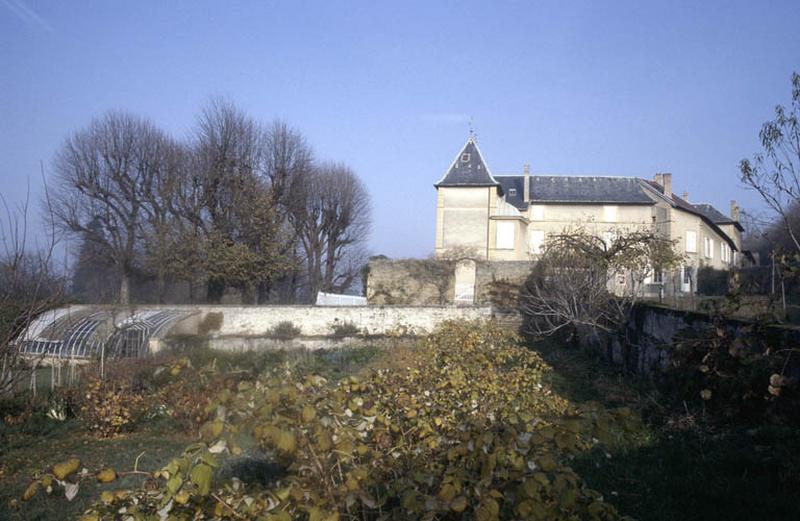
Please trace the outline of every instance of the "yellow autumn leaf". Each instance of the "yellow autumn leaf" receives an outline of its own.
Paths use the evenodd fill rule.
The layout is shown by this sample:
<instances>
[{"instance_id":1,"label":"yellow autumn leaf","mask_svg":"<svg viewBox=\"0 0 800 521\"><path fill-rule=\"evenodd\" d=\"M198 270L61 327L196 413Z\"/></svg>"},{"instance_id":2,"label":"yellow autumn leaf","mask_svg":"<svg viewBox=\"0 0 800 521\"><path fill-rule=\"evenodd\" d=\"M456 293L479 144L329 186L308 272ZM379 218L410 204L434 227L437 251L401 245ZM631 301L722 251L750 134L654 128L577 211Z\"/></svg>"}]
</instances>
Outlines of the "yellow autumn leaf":
<instances>
[{"instance_id":1,"label":"yellow autumn leaf","mask_svg":"<svg viewBox=\"0 0 800 521\"><path fill-rule=\"evenodd\" d=\"M450 506L451 510L455 512L459 513L463 512L466 508L468 504L467 498L464 496L458 496L451 501Z\"/></svg>"},{"instance_id":2,"label":"yellow autumn leaf","mask_svg":"<svg viewBox=\"0 0 800 521\"><path fill-rule=\"evenodd\" d=\"M454 486L449 483L445 483L441 488L438 494L439 499L444 502L450 502L456 495L456 490Z\"/></svg>"},{"instance_id":3,"label":"yellow autumn leaf","mask_svg":"<svg viewBox=\"0 0 800 521\"><path fill-rule=\"evenodd\" d=\"M22 501L28 501L34 497L37 493L40 487L40 481L34 481L27 487L22 496Z\"/></svg>"},{"instance_id":4,"label":"yellow autumn leaf","mask_svg":"<svg viewBox=\"0 0 800 521\"><path fill-rule=\"evenodd\" d=\"M110 468L106 468L101 470L96 474L96 478L99 483L108 483L113 481L116 479L117 475L114 469Z\"/></svg>"},{"instance_id":5,"label":"yellow autumn leaf","mask_svg":"<svg viewBox=\"0 0 800 521\"><path fill-rule=\"evenodd\" d=\"M283 452L290 454L294 453L296 449L296 438L293 432L289 431L283 431L279 434L276 445L278 449Z\"/></svg>"},{"instance_id":6,"label":"yellow autumn leaf","mask_svg":"<svg viewBox=\"0 0 800 521\"><path fill-rule=\"evenodd\" d=\"M52 470L53 474L57 479L62 480L71 475L75 473L79 469L80 465L80 460L77 458L71 458L55 465Z\"/></svg>"},{"instance_id":7,"label":"yellow autumn leaf","mask_svg":"<svg viewBox=\"0 0 800 521\"><path fill-rule=\"evenodd\" d=\"M200 435L203 440L208 441L212 440L218 437L222 433L224 426L223 422L218 419L213 421L207 422L200 427Z\"/></svg>"}]
</instances>

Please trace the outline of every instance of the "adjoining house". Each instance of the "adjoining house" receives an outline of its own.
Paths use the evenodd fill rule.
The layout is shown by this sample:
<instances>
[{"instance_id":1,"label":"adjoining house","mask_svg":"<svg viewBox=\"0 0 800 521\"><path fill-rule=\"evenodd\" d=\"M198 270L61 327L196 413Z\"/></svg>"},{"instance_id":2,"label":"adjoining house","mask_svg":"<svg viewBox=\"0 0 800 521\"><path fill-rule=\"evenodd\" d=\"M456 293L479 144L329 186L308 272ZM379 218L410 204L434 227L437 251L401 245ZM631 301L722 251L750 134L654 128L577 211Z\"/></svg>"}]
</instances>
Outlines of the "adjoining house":
<instances>
[{"instance_id":1,"label":"adjoining house","mask_svg":"<svg viewBox=\"0 0 800 521\"><path fill-rule=\"evenodd\" d=\"M492 174L474 137L470 137L440 180L436 183L437 201L435 256L442 258L452 252L468 250L478 259L491 262L536 260L549 235L579 226L609 241L613 241L615 232L636 227L650 227L676 243L676 247L686 258L685 264L675 273L654 273L646 283L664 294L693 293L697 287L696 275L698 266L710 266L717 269L729 269L740 262L742 228L738 221L739 212L735 201L731 201L730 216L726 215L709 204L688 203L688 194L680 197L673 193L671 173L660 173L649 179L634 177L574 176L533 175L525 164L522 174ZM468 277L461 282L456 272L455 294L463 293L468 298L469 286L474 284Z\"/></svg>"}]
</instances>

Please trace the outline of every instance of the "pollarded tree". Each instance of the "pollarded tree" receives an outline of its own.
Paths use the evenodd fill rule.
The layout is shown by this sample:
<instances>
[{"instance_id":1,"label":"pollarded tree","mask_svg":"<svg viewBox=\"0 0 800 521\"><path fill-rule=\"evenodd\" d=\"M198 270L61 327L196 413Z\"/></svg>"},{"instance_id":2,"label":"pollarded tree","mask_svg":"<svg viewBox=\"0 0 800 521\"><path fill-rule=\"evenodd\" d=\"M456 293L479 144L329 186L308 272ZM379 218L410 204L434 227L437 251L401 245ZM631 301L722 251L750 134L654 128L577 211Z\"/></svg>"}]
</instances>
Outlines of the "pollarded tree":
<instances>
[{"instance_id":1,"label":"pollarded tree","mask_svg":"<svg viewBox=\"0 0 800 521\"><path fill-rule=\"evenodd\" d=\"M277 290L278 299L294 302L301 284L305 278L302 274L303 257L297 232L292 225L290 217L294 197L293 189L297 187L300 180L308 179L308 173L315 169L313 153L304 136L297 130L291 127L285 121L275 120L265 129L263 150L264 158L264 177L269 189L271 202L283 240L279 242L280 254L285 260L286 270L276 277L263 280L258 288L258 303L266 302L273 291Z\"/></svg>"},{"instance_id":2,"label":"pollarded tree","mask_svg":"<svg viewBox=\"0 0 800 521\"><path fill-rule=\"evenodd\" d=\"M309 298L314 299L318 291L341 292L349 288L359 275L365 256L363 248L366 243L370 227L370 204L368 192L360 180L351 169L341 164L324 164L297 178L293 185L290 219L300 241L305 259L309 290Z\"/></svg>"},{"instance_id":3,"label":"pollarded tree","mask_svg":"<svg viewBox=\"0 0 800 521\"><path fill-rule=\"evenodd\" d=\"M195 166L190 190L193 195L185 208L186 218L192 225L204 259L209 301L219 301L226 287L231 286L250 291L283 269L282 244L284 238L267 175L265 156L265 132L261 126L227 100L214 99L206 106L199 120L193 151Z\"/></svg>"},{"instance_id":4,"label":"pollarded tree","mask_svg":"<svg viewBox=\"0 0 800 521\"><path fill-rule=\"evenodd\" d=\"M182 200L182 190L191 177L190 173L191 161L189 148L184 144L170 139L164 141L160 156L159 167L155 172L150 183L142 187L143 208L142 231L142 263L146 271L156 279L156 298L159 303L164 302L168 278L174 278L178 271L174 269L172 264L175 258L177 243L182 240L181 232L185 229L179 210L179 205Z\"/></svg>"},{"instance_id":5,"label":"pollarded tree","mask_svg":"<svg viewBox=\"0 0 800 521\"><path fill-rule=\"evenodd\" d=\"M150 187L163 165L163 154L170 139L148 120L123 112L109 112L67 138L55 158L55 181L51 194L51 210L54 223L66 231L94 243L99 253L111 261L117 271L120 285L118 299L121 304L129 304L130 278L138 260L141 227L144 221L145 193Z\"/></svg>"},{"instance_id":6,"label":"pollarded tree","mask_svg":"<svg viewBox=\"0 0 800 521\"><path fill-rule=\"evenodd\" d=\"M656 271L666 271L678 265L682 259L675 251L673 242L650 230L617 230L612 242L581 229L576 229L549 236L540 259L535 263L522 291L520 306L527 318L529 332L539 335L549 335L567 328L573 331L586 328L611 333L619 330L628 320L630 311L640 295L645 279ZM626 282L622 285L616 284L620 276Z\"/></svg>"}]
</instances>

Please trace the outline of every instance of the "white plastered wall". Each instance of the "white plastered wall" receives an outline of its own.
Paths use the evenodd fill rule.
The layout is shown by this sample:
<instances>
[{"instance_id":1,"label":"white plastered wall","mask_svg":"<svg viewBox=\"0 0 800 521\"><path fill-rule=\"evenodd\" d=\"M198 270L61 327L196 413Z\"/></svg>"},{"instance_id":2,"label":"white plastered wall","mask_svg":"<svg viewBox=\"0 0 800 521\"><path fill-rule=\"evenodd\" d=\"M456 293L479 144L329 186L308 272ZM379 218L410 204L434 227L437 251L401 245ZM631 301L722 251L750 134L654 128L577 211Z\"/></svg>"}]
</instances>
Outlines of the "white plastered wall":
<instances>
[{"instance_id":1,"label":"white plastered wall","mask_svg":"<svg viewBox=\"0 0 800 521\"><path fill-rule=\"evenodd\" d=\"M436 255L440 256L453 249L465 249L474 250L479 257L486 258L487 252L487 242L490 238L489 219L490 206L493 206L493 193L496 189L489 187L472 188L468 187L440 187L438 191Z\"/></svg>"}]
</instances>

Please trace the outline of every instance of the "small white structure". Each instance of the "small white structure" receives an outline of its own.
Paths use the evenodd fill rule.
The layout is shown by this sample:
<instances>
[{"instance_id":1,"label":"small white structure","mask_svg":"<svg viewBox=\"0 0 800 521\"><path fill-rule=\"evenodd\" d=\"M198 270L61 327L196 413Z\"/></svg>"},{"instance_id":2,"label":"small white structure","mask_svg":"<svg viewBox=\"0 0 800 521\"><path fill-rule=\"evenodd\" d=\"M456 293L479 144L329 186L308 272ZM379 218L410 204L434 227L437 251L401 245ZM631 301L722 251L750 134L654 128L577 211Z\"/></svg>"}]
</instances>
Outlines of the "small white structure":
<instances>
[{"instance_id":1,"label":"small white structure","mask_svg":"<svg viewBox=\"0 0 800 521\"><path fill-rule=\"evenodd\" d=\"M367 306L367 301L366 297L360 296L318 292L316 302L316 306Z\"/></svg>"}]
</instances>

